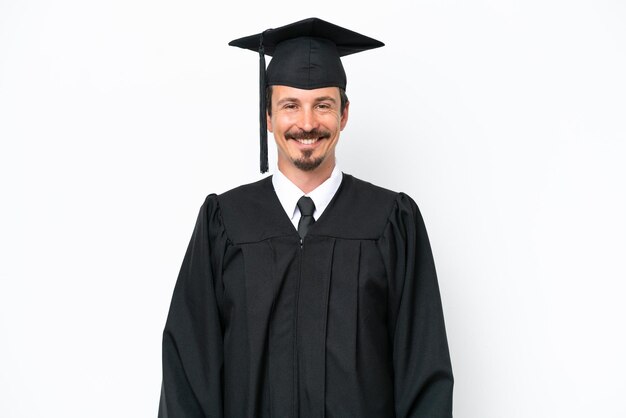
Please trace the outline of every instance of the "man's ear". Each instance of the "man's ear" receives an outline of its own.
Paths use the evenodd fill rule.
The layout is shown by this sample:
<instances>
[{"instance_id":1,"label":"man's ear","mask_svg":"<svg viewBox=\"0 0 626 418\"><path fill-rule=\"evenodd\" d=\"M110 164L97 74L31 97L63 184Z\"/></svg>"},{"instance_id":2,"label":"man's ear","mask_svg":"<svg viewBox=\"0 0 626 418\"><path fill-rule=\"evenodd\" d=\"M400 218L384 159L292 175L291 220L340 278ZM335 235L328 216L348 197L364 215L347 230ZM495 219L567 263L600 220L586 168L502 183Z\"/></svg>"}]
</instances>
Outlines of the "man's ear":
<instances>
[{"instance_id":1,"label":"man's ear","mask_svg":"<svg viewBox=\"0 0 626 418\"><path fill-rule=\"evenodd\" d=\"M268 112L266 112L266 118L267 128L269 132L273 133L273 129L271 121L271 118Z\"/></svg>"},{"instance_id":2,"label":"man's ear","mask_svg":"<svg viewBox=\"0 0 626 418\"><path fill-rule=\"evenodd\" d=\"M341 130L343 130L344 129L346 125L348 120L349 108L350 103L349 100L346 104L341 116L340 129Z\"/></svg>"}]
</instances>

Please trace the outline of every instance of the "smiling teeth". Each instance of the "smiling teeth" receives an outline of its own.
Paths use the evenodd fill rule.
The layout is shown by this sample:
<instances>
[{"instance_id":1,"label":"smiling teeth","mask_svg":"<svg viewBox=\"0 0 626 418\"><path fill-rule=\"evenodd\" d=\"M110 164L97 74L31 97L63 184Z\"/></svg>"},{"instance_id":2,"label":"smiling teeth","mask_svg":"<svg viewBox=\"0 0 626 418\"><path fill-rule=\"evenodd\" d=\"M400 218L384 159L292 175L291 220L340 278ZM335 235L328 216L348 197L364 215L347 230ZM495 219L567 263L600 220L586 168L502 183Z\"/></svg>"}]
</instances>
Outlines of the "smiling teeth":
<instances>
[{"instance_id":1,"label":"smiling teeth","mask_svg":"<svg viewBox=\"0 0 626 418\"><path fill-rule=\"evenodd\" d=\"M318 140L316 139L297 139L298 142L306 145L310 145L316 142Z\"/></svg>"}]
</instances>

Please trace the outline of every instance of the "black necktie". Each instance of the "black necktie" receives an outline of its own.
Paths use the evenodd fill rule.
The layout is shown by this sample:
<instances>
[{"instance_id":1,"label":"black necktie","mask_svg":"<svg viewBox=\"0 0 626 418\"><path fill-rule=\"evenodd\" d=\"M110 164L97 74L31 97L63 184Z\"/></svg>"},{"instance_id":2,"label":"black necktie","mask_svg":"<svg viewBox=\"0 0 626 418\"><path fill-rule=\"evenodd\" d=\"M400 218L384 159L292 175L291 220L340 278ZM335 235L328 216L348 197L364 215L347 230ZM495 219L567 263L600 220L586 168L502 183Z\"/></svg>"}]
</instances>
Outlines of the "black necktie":
<instances>
[{"instance_id":1,"label":"black necktie","mask_svg":"<svg viewBox=\"0 0 626 418\"><path fill-rule=\"evenodd\" d=\"M298 201L297 205L301 213L301 217L298 224L298 232L301 238L304 239L310 226L315 222L313 215L315 208L314 202L311 198L306 196L302 196Z\"/></svg>"}]
</instances>

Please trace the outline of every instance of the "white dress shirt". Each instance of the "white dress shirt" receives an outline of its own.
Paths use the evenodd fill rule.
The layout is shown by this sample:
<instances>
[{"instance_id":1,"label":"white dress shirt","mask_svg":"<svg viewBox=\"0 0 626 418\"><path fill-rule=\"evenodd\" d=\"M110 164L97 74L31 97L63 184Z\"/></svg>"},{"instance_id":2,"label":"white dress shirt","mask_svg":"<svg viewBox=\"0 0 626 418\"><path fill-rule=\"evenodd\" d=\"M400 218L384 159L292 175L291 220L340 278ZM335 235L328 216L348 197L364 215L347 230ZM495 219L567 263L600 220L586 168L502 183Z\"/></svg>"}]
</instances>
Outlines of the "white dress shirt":
<instances>
[{"instance_id":1,"label":"white dress shirt","mask_svg":"<svg viewBox=\"0 0 626 418\"><path fill-rule=\"evenodd\" d=\"M337 191L341 183L343 175L341 171L335 166L329 178L312 191L306 194L301 190L279 170L277 169L272 177L273 186L280 202L295 228L297 230L301 214L297 204L298 200L303 196L309 196L313 201L315 206L315 210L313 214L314 219L317 220L325 210Z\"/></svg>"}]
</instances>

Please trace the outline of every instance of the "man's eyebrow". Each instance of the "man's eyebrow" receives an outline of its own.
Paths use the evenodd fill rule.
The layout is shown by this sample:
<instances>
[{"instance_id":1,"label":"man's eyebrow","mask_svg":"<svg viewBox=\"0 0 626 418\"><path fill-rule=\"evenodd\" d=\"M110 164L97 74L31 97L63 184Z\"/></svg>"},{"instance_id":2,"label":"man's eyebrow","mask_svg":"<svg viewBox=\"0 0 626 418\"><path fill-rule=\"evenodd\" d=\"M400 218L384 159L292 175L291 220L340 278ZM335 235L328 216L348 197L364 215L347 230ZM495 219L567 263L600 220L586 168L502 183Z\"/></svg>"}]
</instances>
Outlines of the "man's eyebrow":
<instances>
[{"instance_id":1,"label":"man's eyebrow","mask_svg":"<svg viewBox=\"0 0 626 418\"><path fill-rule=\"evenodd\" d=\"M336 103L336 99L330 96L322 96L317 98L316 97L316 102L326 101L330 101L334 103Z\"/></svg>"},{"instance_id":2,"label":"man's eyebrow","mask_svg":"<svg viewBox=\"0 0 626 418\"><path fill-rule=\"evenodd\" d=\"M291 102L300 103L299 99L292 97L281 98L277 103L277 105L280 105L287 102Z\"/></svg>"}]
</instances>

